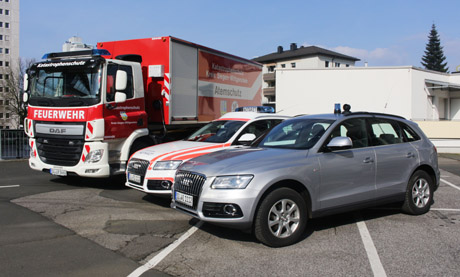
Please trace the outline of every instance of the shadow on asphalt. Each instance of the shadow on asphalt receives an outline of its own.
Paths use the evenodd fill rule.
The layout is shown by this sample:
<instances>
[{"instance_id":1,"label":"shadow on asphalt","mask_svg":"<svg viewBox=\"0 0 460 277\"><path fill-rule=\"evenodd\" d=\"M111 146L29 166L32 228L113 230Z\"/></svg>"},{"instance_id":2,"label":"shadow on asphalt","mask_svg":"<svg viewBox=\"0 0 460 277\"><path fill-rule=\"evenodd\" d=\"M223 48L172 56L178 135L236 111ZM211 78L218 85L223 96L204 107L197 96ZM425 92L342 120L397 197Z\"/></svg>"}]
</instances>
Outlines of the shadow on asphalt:
<instances>
[{"instance_id":1,"label":"shadow on asphalt","mask_svg":"<svg viewBox=\"0 0 460 277\"><path fill-rule=\"evenodd\" d=\"M125 190L130 189L124 185L126 181L125 175L118 175L107 178L88 178L76 176L57 177L50 180L52 182L81 188L85 187L86 188L93 188L109 190Z\"/></svg>"},{"instance_id":2,"label":"shadow on asphalt","mask_svg":"<svg viewBox=\"0 0 460 277\"><path fill-rule=\"evenodd\" d=\"M170 206L171 200L171 196L169 195L162 195L158 196L149 194L147 194L141 199L148 202L154 204L167 208L171 207Z\"/></svg>"},{"instance_id":3,"label":"shadow on asphalt","mask_svg":"<svg viewBox=\"0 0 460 277\"><path fill-rule=\"evenodd\" d=\"M389 204L391 205L380 206L372 208L339 214L309 220L305 232L301 238L300 241L307 239L315 232L329 229L333 229L338 227L352 224L356 224L357 220L356 213L359 213L364 220L368 220L390 216L401 213L400 204ZM213 235L223 239L232 240L243 242L253 242L262 245L262 243L258 242L254 235L249 231L243 231L229 228L208 223L205 223L200 229ZM189 225L195 225L197 221L196 219L192 219Z\"/></svg>"}]
</instances>

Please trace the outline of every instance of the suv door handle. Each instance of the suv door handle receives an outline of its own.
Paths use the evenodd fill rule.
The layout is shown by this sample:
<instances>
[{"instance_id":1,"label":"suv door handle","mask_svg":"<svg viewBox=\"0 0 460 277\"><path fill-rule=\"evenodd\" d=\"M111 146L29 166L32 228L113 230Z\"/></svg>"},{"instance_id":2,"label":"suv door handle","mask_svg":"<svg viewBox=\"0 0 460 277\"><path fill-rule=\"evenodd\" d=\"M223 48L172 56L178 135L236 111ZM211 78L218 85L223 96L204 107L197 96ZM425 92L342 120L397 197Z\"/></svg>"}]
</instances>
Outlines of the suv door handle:
<instances>
[{"instance_id":1,"label":"suv door handle","mask_svg":"<svg viewBox=\"0 0 460 277\"><path fill-rule=\"evenodd\" d=\"M375 161L370 157L366 157L363 161L363 163L372 163Z\"/></svg>"},{"instance_id":2,"label":"suv door handle","mask_svg":"<svg viewBox=\"0 0 460 277\"><path fill-rule=\"evenodd\" d=\"M415 154L411 152L409 152L406 157L409 158L414 158L415 156Z\"/></svg>"}]
</instances>

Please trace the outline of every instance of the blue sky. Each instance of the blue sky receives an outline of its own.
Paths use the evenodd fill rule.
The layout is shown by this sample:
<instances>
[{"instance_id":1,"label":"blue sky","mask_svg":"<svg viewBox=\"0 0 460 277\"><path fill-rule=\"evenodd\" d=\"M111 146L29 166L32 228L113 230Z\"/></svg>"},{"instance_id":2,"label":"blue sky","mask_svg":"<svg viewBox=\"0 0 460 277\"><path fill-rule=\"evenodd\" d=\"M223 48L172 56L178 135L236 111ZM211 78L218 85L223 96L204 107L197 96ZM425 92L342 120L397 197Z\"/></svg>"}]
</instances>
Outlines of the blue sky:
<instances>
[{"instance_id":1,"label":"blue sky","mask_svg":"<svg viewBox=\"0 0 460 277\"><path fill-rule=\"evenodd\" d=\"M359 65L366 61L372 66L387 66L410 65L419 66L432 24L436 24L450 71L454 71L460 64L460 28L459 21L460 1L452 0L430 1L426 0L346 1L331 0L325 1L269 1L235 1L127 0L77 0L73 1L55 0L20 0L20 57L40 59L45 52L60 51L63 43L69 38L76 35L81 37L84 43L94 45L98 42L170 35L246 58L252 58L275 52L278 45L283 46L286 50L293 41L299 45L314 45L333 50L362 59Z\"/></svg>"}]
</instances>

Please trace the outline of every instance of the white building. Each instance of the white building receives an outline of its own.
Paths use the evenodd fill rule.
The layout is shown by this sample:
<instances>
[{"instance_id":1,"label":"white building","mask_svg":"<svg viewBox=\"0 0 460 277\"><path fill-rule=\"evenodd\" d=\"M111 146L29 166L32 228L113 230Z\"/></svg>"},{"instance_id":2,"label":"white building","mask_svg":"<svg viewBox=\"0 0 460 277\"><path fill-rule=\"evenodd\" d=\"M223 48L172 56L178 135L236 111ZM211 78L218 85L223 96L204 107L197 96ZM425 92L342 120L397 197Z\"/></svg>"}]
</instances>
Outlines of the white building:
<instances>
[{"instance_id":1,"label":"white building","mask_svg":"<svg viewBox=\"0 0 460 277\"><path fill-rule=\"evenodd\" d=\"M9 77L10 67L16 67L19 60L19 0L1 0L0 3L0 129L6 129L17 128L17 121L12 113L8 108L10 104L6 95L9 91L9 88L4 84Z\"/></svg>"},{"instance_id":2,"label":"white building","mask_svg":"<svg viewBox=\"0 0 460 277\"><path fill-rule=\"evenodd\" d=\"M298 48L296 43L291 43L289 50L284 50L282 46L278 46L277 52L272 53L252 59L255 61L263 64L263 92L265 99L265 104L275 107L276 99L276 79L275 72L279 69L290 69L295 68L302 69L337 68L353 67L359 59L315 46L310 46L306 47L302 46Z\"/></svg>"},{"instance_id":3,"label":"white building","mask_svg":"<svg viewBox=\"0 0 460 277\"><path fill-rule=\"evenodd\" d=\"M289 115L327 113L333 112L334 103L350 104L353 111L367 111L396 114L417 122L424 131L437 147L439 152L460 152L460 74L448 74L425 70L410 66L403 67L362 67L315 69L283 69L276 72L276 86L277 90L276 107L277 112Z\"/></svg>"}]
</instances>

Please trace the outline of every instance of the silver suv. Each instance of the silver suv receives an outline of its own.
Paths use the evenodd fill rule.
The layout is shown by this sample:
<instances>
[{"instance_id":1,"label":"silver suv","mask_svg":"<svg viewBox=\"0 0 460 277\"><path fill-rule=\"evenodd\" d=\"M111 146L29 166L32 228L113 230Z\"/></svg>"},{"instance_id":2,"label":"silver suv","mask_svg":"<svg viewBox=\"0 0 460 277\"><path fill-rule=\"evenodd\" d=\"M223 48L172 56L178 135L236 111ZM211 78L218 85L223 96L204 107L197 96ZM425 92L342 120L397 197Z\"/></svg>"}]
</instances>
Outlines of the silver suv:
<instances>
[{"instance_id":1,"label":"silver suv","mask_svg":"<svg viewBox=\"0 0 460 277\"><path fill-rule=\"evenodd\" d=\"M391 202L401 202L403 211L409 214L419 215L427 212L432 204L434 191L438 188L440 176L436 149L416 124L401 117L383 114L346 112L334 114L301 116L284 121L273 129L254 146L217 152L188 161L179 168L174 186L172 207L207 222L243 229L251 229L260 242L273 247L285 246L297 242L304 232L308 219Z\"/></svg>"}]
</instances>

